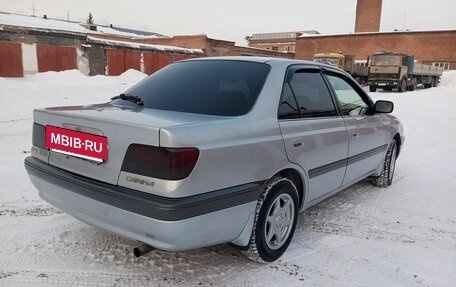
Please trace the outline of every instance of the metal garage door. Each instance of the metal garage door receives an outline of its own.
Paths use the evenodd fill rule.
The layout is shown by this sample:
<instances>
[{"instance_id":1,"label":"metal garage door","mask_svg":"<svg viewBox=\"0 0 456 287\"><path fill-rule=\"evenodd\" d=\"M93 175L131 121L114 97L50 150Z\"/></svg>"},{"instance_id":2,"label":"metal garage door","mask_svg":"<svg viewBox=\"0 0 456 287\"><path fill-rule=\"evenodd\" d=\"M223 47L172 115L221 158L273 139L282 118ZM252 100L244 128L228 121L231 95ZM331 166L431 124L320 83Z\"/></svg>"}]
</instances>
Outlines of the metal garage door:
<instances>
[{"instance_id":1,"label":"metal garage door","mask_svg":"<svg viewBox=\"0 0 456 287\"><path fill-rule=\"evenodd\" d=\"M140 71L141 69L140 60L140 56L141 56L140 52L125 51L113 49L109 49L108 52L108 75L115 76L119 75L129 69L134 69Z\"/></svg>"},{"instance_id":2,"label":"metal garage door","mask_svg":"<svg viewBox=\"0 0 456 287\"><path fill-rule=\"evenodd\" d=\"M23 75L22 49L20 43L0 42L0 77L22 77Z\"/></svg>"},{"instance_id":3,"label":"metal garage door","mask_svg":"<svg viewBox=\"0 0 456 287\"><path fill-rule=\"evenodd\" d=\"M55 71L61 71L73 69L77 69L76 58L76 47L59 46L42 44L37 44L38 72Z\"/></svg>"}]
</instances>

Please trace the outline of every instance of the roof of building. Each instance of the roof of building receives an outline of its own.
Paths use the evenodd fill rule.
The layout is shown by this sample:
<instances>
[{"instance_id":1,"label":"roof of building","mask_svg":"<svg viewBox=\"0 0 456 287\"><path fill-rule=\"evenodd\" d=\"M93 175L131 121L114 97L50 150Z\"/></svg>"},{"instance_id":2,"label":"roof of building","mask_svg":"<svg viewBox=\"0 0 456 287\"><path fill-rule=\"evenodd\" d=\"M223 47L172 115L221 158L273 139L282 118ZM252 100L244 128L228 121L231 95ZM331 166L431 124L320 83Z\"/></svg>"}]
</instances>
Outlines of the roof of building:
<instances>
[{"instance_id":1,"label":"roof of building","mask_svg":"<svg viewBox=\"0 0 456 287\"><path fill-rule=\"evenodd\" d=\"M87 36L87 43L90 44L90 43L110 46L117 47L133 48L134 49L149 50L174 52L190 54L205 54L201 49L191 49L173 46L164 45L146 44L134 42L131 42L115 40L99 38L92 36Z\"/></svg>"},{"instance_id":2,"label":"roof of building","mask_svg":"<svg viewBox=\"0 0 456 287\"><path fill-rule=\"evenodd\" d=\"M309 35L316 35L321 34L316 30L310 30L306 31L300 31L284 32L264 33L260 33L254 34L250 36L250 40L263 40L278 39L282 39L295 38L300 36L304 34Z\"/></svg>"},{"instance_id":3,"label":"roof of building","mask_svg":"<svg viewBox=\"0 0 456 287\"><path fill-rule=\"evenodd\" d=\"M95 24L96 28L96 31L89 29L86 23L51 18L43 16L44 17L31 16L0 12L0 28L3 26L8 26L44 31L55 31L79 34L103 34L116 36L136 38L153 37L167 37L157 33L111 26Z\"/></svg>"},{"instance_id":4,"label":"roof of building","mask_svg":"<svg viewBox=\"0 0 456 287\"><path fill-rule=\"evenodd\" d=\"M342 37L349 36L353 37L356 36L371 35L375 35L396 34L407 34L428 33L439 33L452 32L456 32L456 30L419 30L415 31L411 30L397 30L393 31L389 31L371 32L360 32L356 33L340 34L318 34L316 35L304 34L298 37L300 38L325 37Z\"/></svg>"}]
</instances>

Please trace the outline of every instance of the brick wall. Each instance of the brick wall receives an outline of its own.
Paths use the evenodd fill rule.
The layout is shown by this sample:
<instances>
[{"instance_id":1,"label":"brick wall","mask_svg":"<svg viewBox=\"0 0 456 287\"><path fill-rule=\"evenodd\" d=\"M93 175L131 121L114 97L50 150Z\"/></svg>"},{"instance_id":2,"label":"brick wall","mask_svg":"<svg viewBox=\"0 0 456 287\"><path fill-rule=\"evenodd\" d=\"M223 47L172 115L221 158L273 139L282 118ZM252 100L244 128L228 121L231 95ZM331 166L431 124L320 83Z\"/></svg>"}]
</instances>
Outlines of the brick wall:
<instances>
[{"instance_id":1,"label":"brick wall","mask_svg":"<svg viewBox=\"0 0 456 287\"><path fill-rule=\"evenodd\" d=\"M358 0L356 10L355 29L355 33L362 32L378 32L380 27L381 12L382 6L382 0Z\"/></svg>"},{"instance_id":2,"label":"brick wall","mask_svg":"<svg viewBox=\"0 0 456 287\"><path fill-rule=\"evenodd\" d=\"M276 47L277 51L284 52L289 52L294 53L296 45L296 38L291 38L287 39L283 39L263 40L250 40L249 45L251 47L264 49L273 50L273 47ZM290 50L287 50L287 46L288 48Z\"/></svg>"},{"instance_id":3,"label":"brick wall","mask_svg":"<svg viewBox=\"0 0 456 287\"><path fill-rule=\"evenodd\" d=\"M437 62L449 62L452 69L456 69L456 30L450 30L448 31L408 32L374 33L354 34L329 36L303 37L297 39L296 58L298 59L311 60L314 54L328 52L341 52L345 54L355 54L357 60L364 60L373 53L380 51L387 51L402 52L413 55L420 62L428 63Z\"/></svg>"},{"instance_id":4,"label":"brick wall","mask_svg":"<svg viewBox=\"0 0 456 287\"><path fill-rule=\"evenodd\" d=\"M255 48L236 46L234 42L209 38L205 35L189 35L185 36L175 36L171 38L158 38L134 39L131 41L138 42L147 44L168 45L181 47L195 49L202 49L206 56L239 56L243 55L254 56L263 56L287 58L294 58L294 53L285 53L272 51L262 50Z\"/></svg>"}]
</instances>

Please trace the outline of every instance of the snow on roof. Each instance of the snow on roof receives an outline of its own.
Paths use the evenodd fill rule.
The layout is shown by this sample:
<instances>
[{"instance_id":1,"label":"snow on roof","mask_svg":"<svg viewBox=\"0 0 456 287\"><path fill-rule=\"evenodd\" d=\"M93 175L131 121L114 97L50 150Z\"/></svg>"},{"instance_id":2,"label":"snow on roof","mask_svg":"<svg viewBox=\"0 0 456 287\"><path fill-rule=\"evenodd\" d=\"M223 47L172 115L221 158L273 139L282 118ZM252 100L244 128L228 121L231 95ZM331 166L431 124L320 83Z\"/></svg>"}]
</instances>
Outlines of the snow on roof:
<instances>
[{"instance_id":1,"label":"snow on roof","mask_svg":"<svg viewBox=\"0 0 456 287\"><path fill-rule=\"evenodd\" d=\"M133 29L125 29L118 27L112 27L101 25L96 25L97 31L88 30L85 23L76 22L49 18L47 19L40 17L22 15L0 12L0 25L9 26L37 29L38 30L45 30L62 31L81 34L104 34L135 38L144 38L159 37L160 34L150 32L131 30Z\"/></svg>"},{"instance_id":2,"label":"snow on roof","mask_svg":"<svg viewBox=\"0 0 456 287\"><path fill-rule=\"evenodd\" d=\"M39 17L20 15L5 13L0 11L0 25L22 27L40 29L49 30L64 31L83 34L87 33L88 31L86 28L75 22L71 22L53 19L46 19Z\"/></svg>"},{"instance_id":3,"label":"snow on roof","mask_svg":"<svg viewBox=\"0 0 456 287\"><path fill-rule=\"evenodd\" d=\"M98 37L88 36L87 38L87 42L90 43L100 44L104 45L117 46L131 48L147 50L151 50L168 51L178 52L190 54L203 54L204 52L200 49L189 49L180 47L172 46L159 45L147 44L132 42L113 40L97 38Z\"/></svg>"},{"instance_id":4,"label":"snow on roof","mask_svg":"<svg viewBox=\"0 0 456 287\"><path fill-rule=\"evenodd\" d=\"M122 31L118 30L118 29L105 26L101 25L97 25L97 31L90 31L90 33L97 34L97 32L102 34L106 34L119 36L137 38L158 38L158 36L154 35L147 35L130 32Z\"/></svg>"}]
</instances>

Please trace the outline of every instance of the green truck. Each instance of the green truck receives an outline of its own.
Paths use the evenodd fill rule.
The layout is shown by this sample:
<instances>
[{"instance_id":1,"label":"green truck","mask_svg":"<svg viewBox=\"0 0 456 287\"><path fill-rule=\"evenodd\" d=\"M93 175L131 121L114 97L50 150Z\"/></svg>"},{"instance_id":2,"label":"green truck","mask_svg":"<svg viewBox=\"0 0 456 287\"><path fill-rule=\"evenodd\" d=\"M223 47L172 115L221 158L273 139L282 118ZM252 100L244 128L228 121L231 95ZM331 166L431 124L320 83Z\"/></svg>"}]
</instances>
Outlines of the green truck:
<instances>
[{"instance_id":1,"label":"green truck","mask_svg":"<svg viewBox=\"0 0 456 287\"><path fill-rule=\"evenodd\" d=\"M416 89L418 84L422 84L425 88L436 87L443 72L443 68L434 66L415 63L414 56L402 53L388 52L379 52L374 54L370 58L370 63L367 83L371 92L375 92L379 88L388 91L396 89L400 92L404 92L408 90L412 91Z\"/></svg>"}]
</instances>

